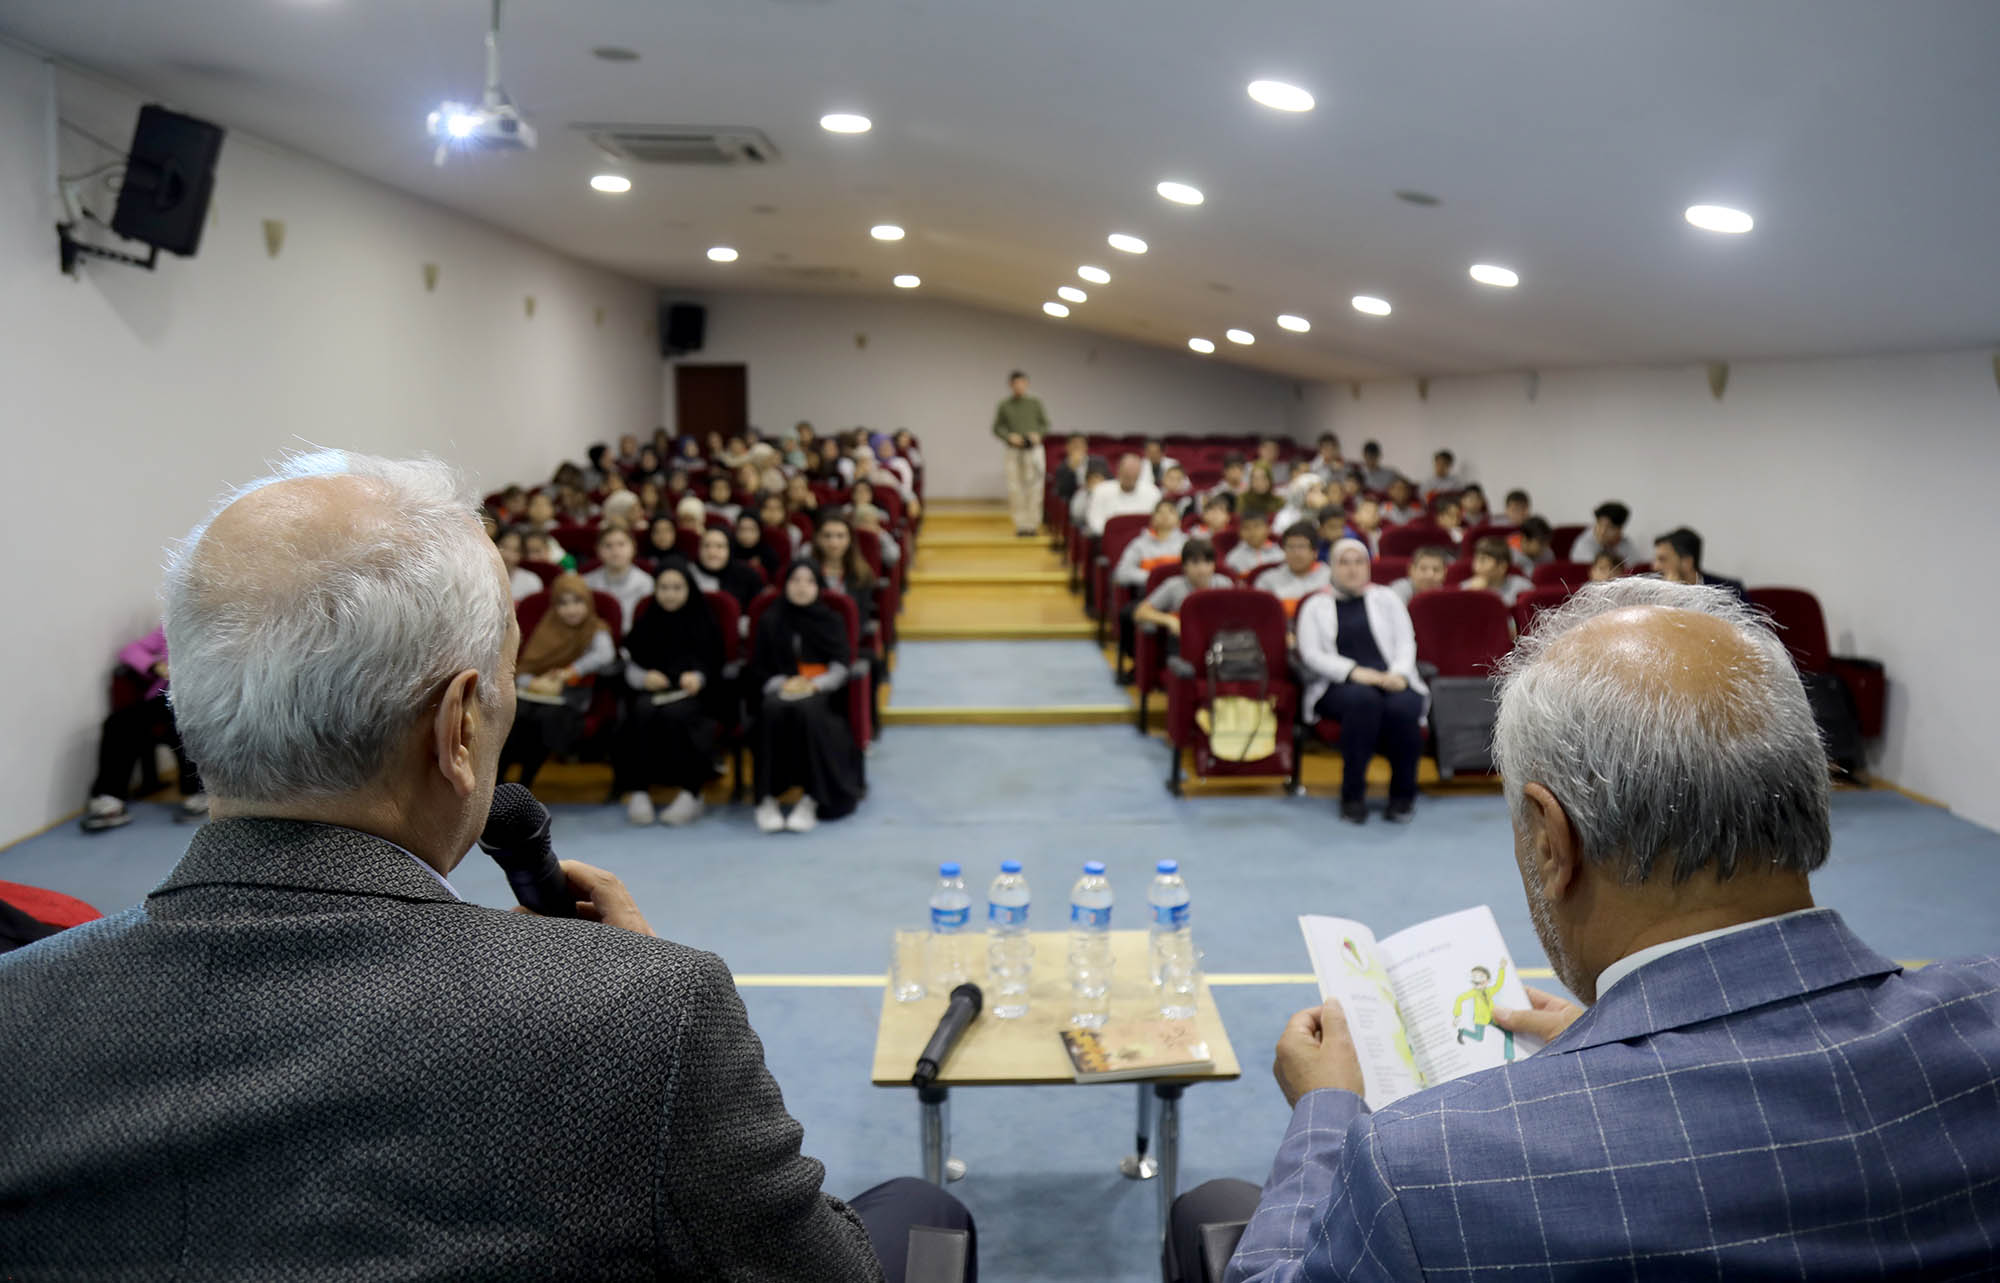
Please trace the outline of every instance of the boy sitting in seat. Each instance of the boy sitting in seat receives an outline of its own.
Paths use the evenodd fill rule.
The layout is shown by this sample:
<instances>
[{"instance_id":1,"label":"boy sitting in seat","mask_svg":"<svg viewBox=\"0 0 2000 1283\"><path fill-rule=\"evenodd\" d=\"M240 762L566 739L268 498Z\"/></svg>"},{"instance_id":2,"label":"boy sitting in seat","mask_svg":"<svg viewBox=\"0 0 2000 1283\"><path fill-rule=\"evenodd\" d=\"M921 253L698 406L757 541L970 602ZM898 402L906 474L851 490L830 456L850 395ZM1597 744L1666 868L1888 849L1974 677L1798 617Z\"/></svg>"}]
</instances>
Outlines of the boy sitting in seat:
<instances>
[{"instance_id":1,"label":"boy sitting in seat","mask_svg":"<svg viewBox=\"0 0 2000 1283\"><path fill-rule=\"evenodd\" d=\"M1520 524L1519 528L1510 538L1511 556L1515 569L1521 573L1531 575L1535 567L1556 560L1550 543L1552 532L1549 522L1538 516L1529 516Z\"/></svg>"},{"instance_id":2,"label":"boy sitting in seat","mask_svg":"<svg viewBox=\"0 0 2000 1283\"><path fill-rule=\"evenodd\" d=\"M1161 641L1166 655L1176 655L1180 631L1179 611L1191 593L1225 585L1216 575L1216 558L1213 544L1201 539L1190 539L1181 549L1181 573L1162 582L1134 609L1133 618L1142 627L1165 631Z\"/></svg>"},{"instance_id":3,"label":"boy sitting in seat","mask_svg":"<svg viewBox=\"0 0 2000 1283\"><path fill-rule=\"evenodd\" d=\"M1473 563L1473 573L1460 583L1460 587L1465 590L1493 592L1499 596L1504 604L1511 608L1521 592L1533 587L1529 579L1513 572L1508 548L1504 539L1498 536L1484 536L1476 542Z\"/></svg>"},{"instance_id":4,"label":"boy sitting in seat","mask_svg":"<svg viewBox=\"0 0 2000 1283\"><path fill-rule=\"evenodd\" d=\"M1417 550L1410 561L1407 575L1394 581L1389 587L1407 604L1418 593L1443 588L1447 570L1452 553L1443 547L1429 546Z\"/></svg>"},{"instance_id":5,"label":"boy sitting in seat","mask_svg":"<svg viewBox=\"0 0 2000 1283\"><path fill-rule=\"evenodd\" d=\"M1240 522L1238 542L1225 559L1226 566L1239 582L1247 582L1251 574L1261 566L1275 564L1285 559L1285 553L1280 544L1271 538L1269 517L1261 513L1245 513Z\"/></svg>"},{"instance_id":6,"label":"boy sitting in seat","mask_svg":"<svg viewBox=\"0 0 2000 1283\"><path fill-rule=\"evenodd\" d=\"M1310 522L1300 522L1286 530L1282 543L1283 563L1258 578L1255 587L1279 597L1288 620L1295 616L1300 601L1310 593L1331 586L1330 568L1317 557L1317 531Z\"/></svg>"}]
</instances>

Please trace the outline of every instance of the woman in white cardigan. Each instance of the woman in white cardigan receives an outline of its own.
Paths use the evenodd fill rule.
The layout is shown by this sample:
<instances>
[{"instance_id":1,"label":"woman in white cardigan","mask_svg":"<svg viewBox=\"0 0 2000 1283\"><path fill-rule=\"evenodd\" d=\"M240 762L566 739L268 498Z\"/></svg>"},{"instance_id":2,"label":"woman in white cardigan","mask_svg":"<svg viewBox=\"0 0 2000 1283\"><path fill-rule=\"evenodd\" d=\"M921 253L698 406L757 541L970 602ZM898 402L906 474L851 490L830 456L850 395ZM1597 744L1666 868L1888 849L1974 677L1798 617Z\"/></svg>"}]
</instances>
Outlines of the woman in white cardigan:
<instances>
[{"instance_id":1,"label":"woman in white cardigan","mask_svg":"<svg viewBox=\"0 0 2000 1283\"><path fill-rule=\"evenodd\" d=\"M1296 634L1299 658L1314 677L1306 691L1306 706L1314 717L1339 722L1344 763L1341 818L1356 824L1366 821L1365 795L1367 766L1378 750L1389 759L1392 773L1386 819L1406 823L1412 816L1427 690L1416 668L1416 644L1409 612L1395 592L1370 582L1370 558L1364 543L1345 537L1332 547L1332 590L1311 596L1298 612Z\"/></svg>"}]
</instances>

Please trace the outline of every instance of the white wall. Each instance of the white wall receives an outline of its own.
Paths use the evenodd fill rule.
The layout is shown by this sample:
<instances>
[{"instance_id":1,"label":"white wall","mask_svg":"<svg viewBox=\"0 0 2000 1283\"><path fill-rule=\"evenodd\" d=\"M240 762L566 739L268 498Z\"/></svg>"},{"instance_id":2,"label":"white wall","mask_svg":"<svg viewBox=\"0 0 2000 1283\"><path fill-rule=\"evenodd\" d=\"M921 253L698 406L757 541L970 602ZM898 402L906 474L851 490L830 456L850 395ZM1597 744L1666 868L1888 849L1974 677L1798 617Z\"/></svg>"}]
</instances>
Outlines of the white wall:
<instances>
[{"instance_id":1,"label":"white wall","mask_svg":"<svg viewBox=\"0 0 2000 1283\"><path fill-rule=\"evenodd\" d=\"M1632 534L1642 542L1681 523L1701 531L1710 569L1758 585L1806 586L1821 599L1835 651L1885 660L1890 683L1888 722L1876 763L1880 775L1991 827L2000 827L2000 795L1992 786L2000 760L2000 602L1988 570L2000 531L2000 396L1989 352L1967 352L1733 365L1722 401L1713 400L1702 367L1545 373L1530 403L1525 375L1433 380L1423 401L1411 381L1364 384L1358 401L1345 384L1314 387L1307 398L1311 428L1336 430L1351 453L1371 436L1382 441L1388 462L1409 472L1427 472L1432 449L1449 446L1497 504L1504 489L1521 485L1554 523L1584 521L1596 503L1615 497L1633 508Z\"/></svg>"},{"instance_id":2,"label":"white wall","mask_svg":"<svg viewBox=\"0 0 2000 1283\"><path fill-rule=\"evenodd\" d=\"M156 273L92 262L76 282L59 275L45 177L45 98L39 62L0 43L0 425L9 477L1 542L9 550L11 626L0 631L0 670L10 675L0 700L0 842L17 837L79 807L91 773L110 663L118 646L155 625L161 548L196 522L222 487L258 476L267 461L304 442L390 453L434 452L488 480L546 474L558 458L601 436L653 427L659 380L652 291L237 132L224 143L211 219L197 258L163 257ZM63 77L63 117L123 148L139 101L83 75ZM100 163L105 153L66 131L62 159L70 173ZM266 256L262 219L285 219L288 237L277 259ZM422 263L441 266L436 292L425 292Z\"/></svg>"},{"instance_id":3,"label":"white wall","mask_svg":"<svg viewBox=\"0 0 2000 1283\"><path fill-rule=\"evenodd\" d=\"M767 431L786 433L801 419L825 432L864 424L878 431L909 426L923 441L930 496L952 498L1005 496L1000 454L989 430L1010 369L1025 369L1059 432L1288 432L1303 406L1293 381L1196 356L1092 334L1064 322L1018 317L917 297L881 300L744 293L692 295L674 292L673 299L705 303L708 310L704 349L683 359L689 364L746 363L750 422ZM673 362L662 371L662 423L675 423Z\"/></svg>"}]
</instances>

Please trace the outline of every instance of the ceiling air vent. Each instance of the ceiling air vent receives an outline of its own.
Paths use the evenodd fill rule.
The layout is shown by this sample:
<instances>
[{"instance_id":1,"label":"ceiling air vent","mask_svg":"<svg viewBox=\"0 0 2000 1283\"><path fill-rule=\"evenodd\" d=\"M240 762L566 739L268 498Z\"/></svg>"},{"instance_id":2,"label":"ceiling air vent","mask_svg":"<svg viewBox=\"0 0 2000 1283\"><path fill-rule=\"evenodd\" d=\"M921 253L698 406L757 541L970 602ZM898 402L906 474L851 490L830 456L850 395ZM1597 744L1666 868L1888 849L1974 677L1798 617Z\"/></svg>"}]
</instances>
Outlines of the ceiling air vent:
<instances>
[{"instance_id":1,"label":"ceiling air vent","mask_svg":"<svg viewBox=\"0 0 2000 1283\"><path fill-rule=\"evenodd\" d=\"M780 153L763 131L747 127L729 127L583 123L573 126L612 158L636 165L718 165L763 164L775 161Z\"/></svg>"}]
</instances>

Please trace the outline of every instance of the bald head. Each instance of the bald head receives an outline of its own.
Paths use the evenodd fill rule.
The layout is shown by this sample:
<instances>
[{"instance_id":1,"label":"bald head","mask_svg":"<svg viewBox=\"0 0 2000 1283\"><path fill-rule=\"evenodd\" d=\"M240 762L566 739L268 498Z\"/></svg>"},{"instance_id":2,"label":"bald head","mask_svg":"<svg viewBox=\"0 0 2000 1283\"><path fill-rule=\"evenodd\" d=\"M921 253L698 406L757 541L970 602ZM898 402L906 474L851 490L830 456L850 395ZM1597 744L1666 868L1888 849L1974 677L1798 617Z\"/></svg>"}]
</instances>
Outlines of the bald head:
<instances>
[{"instance_id":1,"label":"bald head","mask_svg":"<svg viewBox=\"0 0 2000 1283\"><path fill-rule=\"evenodd\" d=\"M1525 785L1540 784L1561 804L1589 860L1612 869L1623 882L1645 882L1664 860L1675 882L1705 870L1725 879L1742 866L1810 871L1823 863L1830 840L1825 757L1805 693L1784 646L1760 618L1726 590L1633 578L1591 585L1564 606L1540 616L1503 665L1493 753L1519 823Z\"/></svg>"},{"instance_id":2,"label":"bald head","mask_svg":"<svg viewBox=\"0 0 2000 1283\"><path fill-rule=\"evenodd\" d=\"M471 670L483 675L476 697L498 709L497 682L513 616L504 564L475 519L472 497L453 469L434 461L397 461L328 451L291 459L276 473L236 492L174 552L166 582L166 625L174 666L173 700L179 732L217 798L250 803L346 795L382 778L451 676Z\"/></svg>"},{"instance_id":3,"label":"bald head","mask_svg":"<svg viewBox=\"0 0 2000 1283\"><path fill-rule=\"evenodd\" d=\"M1118 463L1118 483L1122 489L1129 492L1135 489L1143 472L1144 462L1139 455L1128 453L1121 456Z\"/></svg>"}]
</instances>

